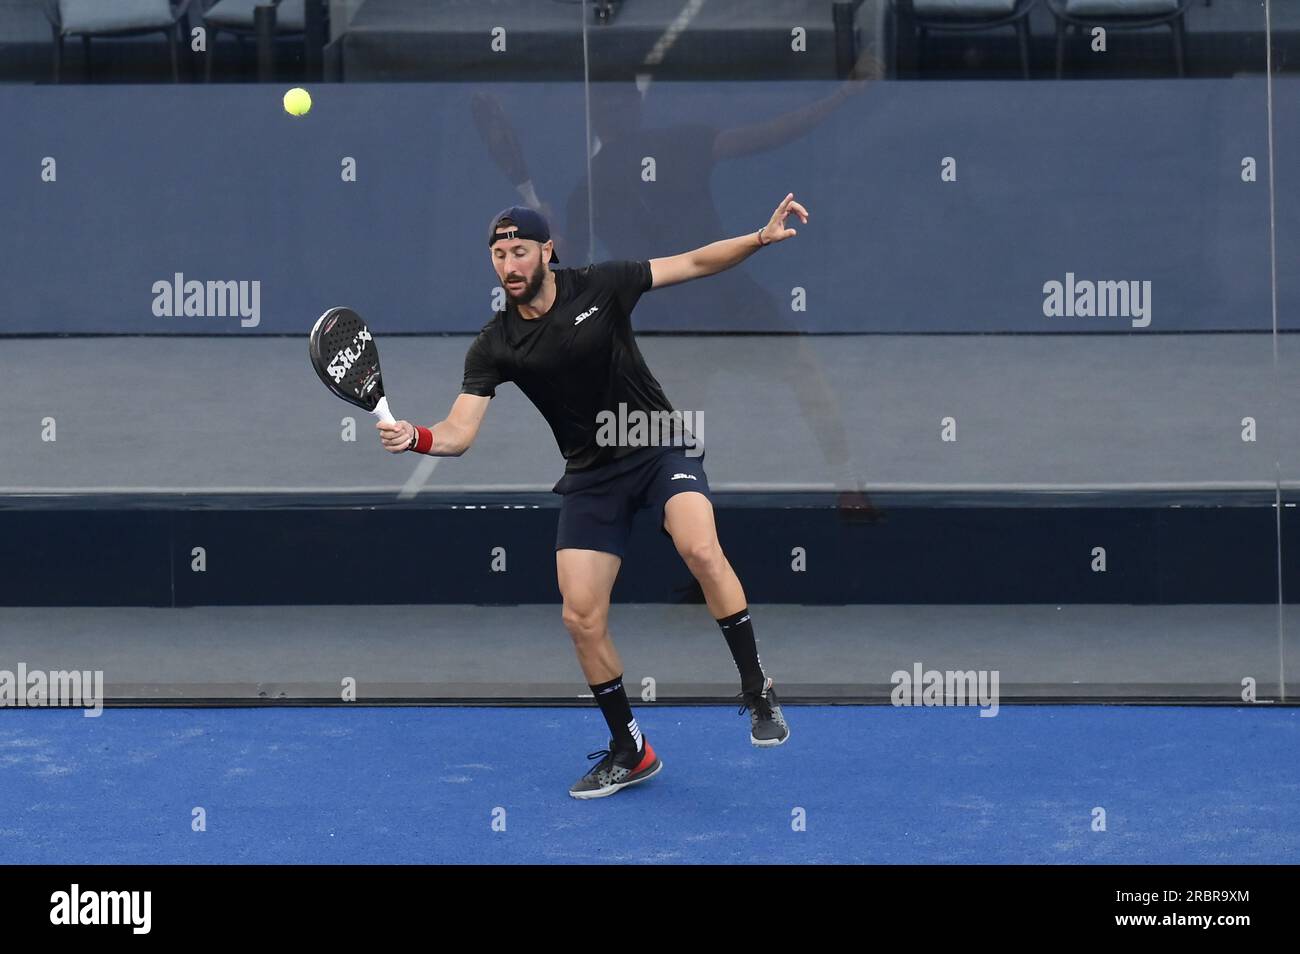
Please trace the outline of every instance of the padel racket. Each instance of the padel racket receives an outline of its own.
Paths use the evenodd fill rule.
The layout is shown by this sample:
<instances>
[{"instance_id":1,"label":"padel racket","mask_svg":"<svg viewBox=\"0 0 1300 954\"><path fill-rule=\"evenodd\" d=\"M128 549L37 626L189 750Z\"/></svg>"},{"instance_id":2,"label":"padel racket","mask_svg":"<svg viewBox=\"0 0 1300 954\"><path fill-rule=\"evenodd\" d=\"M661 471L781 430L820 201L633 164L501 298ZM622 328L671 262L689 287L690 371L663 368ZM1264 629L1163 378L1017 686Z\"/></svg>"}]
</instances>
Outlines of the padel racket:
<instances>
[{"instance_id":1,"label":"padel racket","mask_svg":"<svg viewBox=\"0 0 1300 954\"><path fill-rule=\"evenodd\" d=\"M333 307L320 316L311 331L309 339L309 354L312 365L327 389L344 400L368 411L385 423L396 423L385 397L377 349L371 332L358 314L349 308Z\"/></svg>"}]
</instances>

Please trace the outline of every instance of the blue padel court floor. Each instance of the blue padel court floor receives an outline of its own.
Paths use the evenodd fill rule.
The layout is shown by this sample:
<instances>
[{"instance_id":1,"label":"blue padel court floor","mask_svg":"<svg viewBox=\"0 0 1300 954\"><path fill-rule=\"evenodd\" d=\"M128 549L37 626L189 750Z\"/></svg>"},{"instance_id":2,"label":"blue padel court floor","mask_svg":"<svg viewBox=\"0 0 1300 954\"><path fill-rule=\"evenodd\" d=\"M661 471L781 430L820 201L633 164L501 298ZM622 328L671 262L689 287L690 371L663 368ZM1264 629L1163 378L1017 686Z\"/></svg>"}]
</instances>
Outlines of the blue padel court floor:
<instances>
[{"instance_id":1,"label":"blue padel court floor","mask_svg":"<svg viewBox=\"0 0 1300 954\"><path fill-rule=\"evenodd\" d=\"M785 747L755 750L748 742L748 721L731 707L640 707L637 718L666 765L659 776L610 798L579 802L566 789L587 768L586 753L604 746L607 735L597 710L581 708L352 708L112 709L88 719L78 710L7 710L0 714L0 858L6 863L836 863L1283 863L1300 861L1300 709L1059 706L1004 707L991 719L970 708L786 707L793 734ZM1105 811L1105 831L1093 831L1097 808ZM192 831L197 808L204 814L206 831Z\"/></svg>"}]
</instances>

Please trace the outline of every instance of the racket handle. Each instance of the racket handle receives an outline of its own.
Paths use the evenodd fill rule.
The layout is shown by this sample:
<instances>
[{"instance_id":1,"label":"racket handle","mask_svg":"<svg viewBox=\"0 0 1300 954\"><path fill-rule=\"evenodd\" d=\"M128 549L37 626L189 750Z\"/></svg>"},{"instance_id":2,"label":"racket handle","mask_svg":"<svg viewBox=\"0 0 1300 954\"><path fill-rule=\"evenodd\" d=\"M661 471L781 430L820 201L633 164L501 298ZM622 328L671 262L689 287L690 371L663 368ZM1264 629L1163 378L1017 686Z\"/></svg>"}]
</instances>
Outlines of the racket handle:
<instances>
[{"instance_id":1,"label":"racket handle","mask_svg":"<svg viewBox=\"0 0 1300 954\"><path fill-rule=\"evenodd\" d=\"M375 415L379 420L390 424L397 423L389 408L386 396L380 398L376 406L371 413Z\"/></svg>"}]
</instances>

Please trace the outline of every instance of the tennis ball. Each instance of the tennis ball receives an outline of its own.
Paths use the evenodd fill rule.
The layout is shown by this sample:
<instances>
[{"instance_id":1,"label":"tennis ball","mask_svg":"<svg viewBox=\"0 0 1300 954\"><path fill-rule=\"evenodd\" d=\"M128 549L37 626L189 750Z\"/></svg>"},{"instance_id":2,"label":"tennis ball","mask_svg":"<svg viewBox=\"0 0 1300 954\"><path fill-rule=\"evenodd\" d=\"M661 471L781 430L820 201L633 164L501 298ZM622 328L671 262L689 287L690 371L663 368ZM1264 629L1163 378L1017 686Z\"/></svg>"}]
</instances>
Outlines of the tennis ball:
<instances>
[{"instance_id":1,"label":"tennis ball","mask_svg":"<svg viewBox=\"0 0 1300 954\"><path fill-rule=\"evenodd\" d=\"M310 94L303 88L294 88L284 93L283 104L286 111L295 116L302 116L309 112L312 104Z\"/></svg>"}]
</instances>

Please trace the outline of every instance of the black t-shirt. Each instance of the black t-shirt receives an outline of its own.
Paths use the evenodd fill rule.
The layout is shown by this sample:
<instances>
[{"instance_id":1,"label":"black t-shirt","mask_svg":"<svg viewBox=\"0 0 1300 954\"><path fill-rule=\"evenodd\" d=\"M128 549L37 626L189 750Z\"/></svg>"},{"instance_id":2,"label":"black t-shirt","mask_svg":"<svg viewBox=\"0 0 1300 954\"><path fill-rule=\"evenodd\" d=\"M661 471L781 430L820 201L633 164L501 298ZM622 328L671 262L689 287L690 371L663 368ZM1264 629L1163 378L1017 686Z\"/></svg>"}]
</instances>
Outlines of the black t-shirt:
<instances>
[{"instance_id":1,"label":"black t-shirt","mask_svg":"<svg viewBox=\"0 0 1300 954\"><path fill-rule=\"evenodd\" d=\"M635 341L630 315L640 296L652 286L649 261L607 261L580 268L555 268L556 298L549 312L535 319L524 319L512 303L492 317L471 345L466 356L462 393L493 397L497 386L512 380L544 415L566 460L565 478L554 488L562 494L618 472L615 462L630 465L655 451L652 446L609 443L620 430L607 426L618 415L672 413L672 406L646 364Z\"/></svg>"}]
</instances>

